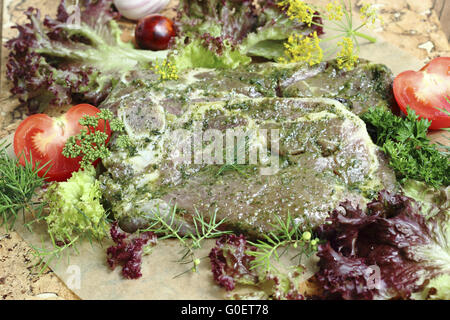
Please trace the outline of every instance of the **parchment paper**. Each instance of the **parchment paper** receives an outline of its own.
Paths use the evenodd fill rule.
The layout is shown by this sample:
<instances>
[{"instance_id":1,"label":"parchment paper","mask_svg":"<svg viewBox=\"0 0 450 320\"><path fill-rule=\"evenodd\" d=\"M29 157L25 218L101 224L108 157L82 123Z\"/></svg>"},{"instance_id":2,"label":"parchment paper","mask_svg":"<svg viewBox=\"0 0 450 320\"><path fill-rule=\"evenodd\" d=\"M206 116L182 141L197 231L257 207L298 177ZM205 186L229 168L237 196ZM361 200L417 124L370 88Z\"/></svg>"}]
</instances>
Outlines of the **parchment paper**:
<instances>
[{"instance_id":1,"label":"parchment paper","mask_svg":"<svg viewBox=\"0 0 450 320\"><path fill-rule=\"evenodd\" d=\"M174 240L160 241L151 254L143 257L142 271L143 277L138 280L124 280L120 274L120 267L111 272L106 262L106 248L113 243L107 240L102 245L96 244L82 243L78 248L79 253L70 250L58 263L52 262L49 267L82 299L192 299L201 300L225 298L225 291L216 285L213 281L209 260L206 258L201 260L198 273L189 272L179 277L173 278L188 269L191 265L182 265L176 262L180 257L181 246ZM409 69L419 70L424 63L413 57L391 44L379 39L376 44L362 44L360 57L379 63L383 63L390 67L396 74ZM44 227L36 228L32 234L18 224L18 231L25 240L35 246L42 247L42 236L49 245ZM207 257L210 249L214 244L214 240L204 241L204 247L198 251L198 257ZM305 279L311 275L314 269L310 269L309 273L305 274Z\"/></svg>"}]
</instances>

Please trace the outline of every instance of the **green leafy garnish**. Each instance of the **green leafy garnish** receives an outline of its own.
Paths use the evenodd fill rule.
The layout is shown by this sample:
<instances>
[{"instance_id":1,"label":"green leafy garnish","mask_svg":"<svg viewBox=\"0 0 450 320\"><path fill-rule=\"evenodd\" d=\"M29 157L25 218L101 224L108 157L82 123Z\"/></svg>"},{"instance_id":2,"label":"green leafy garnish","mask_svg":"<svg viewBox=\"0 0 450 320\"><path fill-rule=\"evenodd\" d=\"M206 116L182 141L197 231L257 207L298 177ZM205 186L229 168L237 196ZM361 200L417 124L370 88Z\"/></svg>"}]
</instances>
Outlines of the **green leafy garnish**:
<instances>
[{"instance_id":1,"label":"green leafy garnish","mask_svg":"<svg viewBox=\"0 0 450 320\"><path fill-rule=\"evenodd\" d=\"M408 115L404 119L396 116L389 111L379 108L372 108L361 117L369 126L369 131L374 128L373 135L376 142L387 155L389 158L389 164L394 169L398 179L403 183L409 179L423 181L435 187L450 185L449 164L450 164L448 155L439 151L434 143L432 145L427 135L430 124L429 120L419 118L414 111L408 107Z\"/></svg>"},{"instance_id":2,"label":"green leafy garnish","mask_svg":"<svg viewBox=\"0 0 450 320\"><path fill-rule=\"evenodd\" d=\"M110 127L113 132L124 132L124 125L122 121L114 117L113 113L109 110L103 108L96 116L85 116L78 121L86 129L82 129L79 134L68 138L62 153L66 158L73 158L82 157L80 164L81 169L85 169L90 167L95 160L108 158L111 154L107 142L109 137L107 133L99 130L97 130L101 121L109 122ZM127 148L132 144L128 136L123 135L119 137L119 147Z\"/></svg>"},{"instance_id":3,"label":"green leafy garnish","mask_svg":"<svg viewBox=\"0 0 450 320\"><path fill-rule=\"evenodd\" d=\"M200 249L204 240L216 238L232 232L219 230L219 227L225 222L225 218L217 222L217 211L207 218L202 215L196 210L196 213L193 217L193 222L194 228L186 232L182 232L182 223L177 220L177 208L175 205L170 211L170 213L166 216L161 213L159 209L152 213L150 226L140 232L147 232L149 231L162 236L158 238L161 240L171 238L177 239L184 248L181 254L181 258L177 261L182 264L192 264L191 268L176 277L180 276L190 271L197 272L200 259L196 255L196 250Z\"/></svg>"},{"instance_id":4,"label":"green leafy garnish","mask_svg":"<svg viewBox=\"0 0 450 320\"><path fill-rule=\"evenodd\" d=\"M45 219L48 225L48 232L58 241L71 242L74 237L81 235L91 238L101 240L108 234L109 226L106 217L106 213L100 202L101 196L100 183L95 177L95 168L91 166L83 170L73 173L72 177L66 182L54 183L48 189L45 195L46 202L48 202L49 214Z\"/></svg>"},{"instance_id":5,"label":"green leafy garnish","mask_svg":"<svg viewBox=\"0 0 450 320\"><path fill-rule=\"evenodd\" d=\"M21 165L18 160L10 157L7 152L7 146L4 142L0 142L0 209L1 225L12 228L17 220L19 214L31 214L35 216L40 216L44 205L41 201L32 199L35 194L35 190L43 185L45 180L37 174L44 169L49 169L49 163L41 165L37 162L34 166L31 158L29 162L25 157L25 166Z\"/></svg>"},{"instance_id":6,"label":"green leafy garnish","mask_svg":"<svg viewBox=\"0 0 450 320\"><path fill-rule=\"evenodd\" d=\"M445 114L450 117L450 111L447 110L442 108L436 107L434 108L444 113ZM450 104L450 96L445 96L446 101ZM450 132L450 128L444 128L441 130L444 130L448 132Z\"/></svg>"},{"instance_id":7,"label":"green leafy garnish","mask_svg":"<svg viewBox=\"0 0 450 320\"><path fill-rule=\"evenodd\" d=\"M33 255L37 260L35 266L39 271L39 277L52 262L58 262L62 257L64 253L66 253L69 248L71 248L78 252L76 245L80 238L79 236L75 237L69 242L65 243L57 242L51 233L50 236L52 245L50 249L45 248L45 242L42 238L42 246L38 247L32 244L30 244L33 250Z\"/></svg>"},{"instance_id":8,"label":"green leafy garnish","mask_svg":"<svg viewBox=\"0 0 450 320\"><path fill-rule=\"evenodd\" d=\"M100 241L107 236L109 228L109 222L107 219L107 214L100 202L101 196L100 183L95 177L95 170L93 165L83 170L73 173L71 178L67 182L51 183L43 197L46 208L47 215L35 220L45 222L48 228L48 232L51 241L51 245L47 246L43 238L41 247L33 246L34 252L34 256L39 260L36 264L41 274L50 263L59 261L68 248L77 251L77 246L82 240L87 240L92 244L93 240Z\"/></svg>"},{"instance_id":9,"label":"green leafy garnish","mask_svg":"<svg viewBox=\"0 0 450 320\"><path fill-rule=\"evenodd\" d=\"M278 6L282 7L286 12L290 20L301 22L313 27L334 30L338 34L321 40L317 31L309 35L305 34L292 34L284 45L285 49L285 55L278 60L283 63L305 62L312 66L330 58L333 54L337 55L337 64L340 69L345 69L350 70L354 69L358 61L360 48L359 39L361 38L369 41L375 43L376 39L360 31L363 27L372 25L381 20L375 7L367 4L361 8L361 13L362 23L357 26L352 14L352 5L351 1L330 1L326 7L320 8L300 0L286 0L278 2ZM336 46L337 48L322 49L321 44L335 39L340 39ZM328 20L331 25L326 27L321 20Z\"/></svg>"},{"instance_id":10,"label":"green leafy garnish","mask_svg":"<svg viewBox=\"0 0 450 320\"><path fill-rule=\"evenodd\" d=\"M258 250L252 251L247 251L247 254L256 257L251 263L251 268L264 273L278 271L274 263L279 261L280 257L290 249L294 249L298 251L296 255L292 258L298 258L300 262L303 256L309 257L316 252L320 240L317 238L313 238L312 227L296 223L292 218L289 213L285 222L279 216L275 216L277 224L272 224L274 230L264 235L265 240L259 240L256 242L248 242ZM280 253L278 252L282 249L284 250Z\"/></svg>"}]
</instances>

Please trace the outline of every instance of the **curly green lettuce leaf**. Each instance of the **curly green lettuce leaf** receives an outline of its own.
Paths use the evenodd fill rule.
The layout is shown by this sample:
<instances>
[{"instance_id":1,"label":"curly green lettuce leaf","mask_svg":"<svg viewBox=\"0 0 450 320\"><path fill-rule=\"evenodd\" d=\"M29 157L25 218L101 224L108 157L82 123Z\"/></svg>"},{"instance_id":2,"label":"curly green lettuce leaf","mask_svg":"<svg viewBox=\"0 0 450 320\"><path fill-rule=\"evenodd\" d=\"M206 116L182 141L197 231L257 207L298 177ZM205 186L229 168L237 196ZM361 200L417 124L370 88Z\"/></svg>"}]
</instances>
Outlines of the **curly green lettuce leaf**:
<instances>
[{"instance_id":1,"label":"curly green lettuce leaf","mask_svg":"<svg viewBox=\"0 0 450 320\"><path fill-rule=\"evenodd\" d=\"M229 69L234 69L241 65L246 65L251 62L251 58L243 54L238 50L233 49L229 44L224 44L224 49L221 55L218 55L204 46L200 40L197 39L192 41L181 50L179 54L175 57L174 62L178 70L200 67L206 68Z\"/></svg>"},{"instance_id":2,"label":"curly green lettuce leaf","mask_svg":"<svg viewBox=\"0 0 450 320\"><path fill-rule=\"evenodd\" d=\"M149 67L149 63L158 59L165 58L167 51L154 52L134 49L131 44L122 42L120 38L121 32L115 20L120 16L112 8L112 0L80 1L79 13L69 13L66 1L62 0L58 7L56 19L46 16L42 21L39 9L29 8L25 13L29 21L25 24L14 26L18 31L18 36L8 41L6 47L10 49L7 65L7 76L13 82L12 93L18 97L21 102L27 103L30 113L43 111L49 104L61 105L76 102L83 102L97 104L104 100L117 81L124 80L131 71Z\"/></svg>"},{"instance_id":3,"label":"curly green lettuce leaf","mask_svg":"<svg viewBox=\"0 0 450 320\"><path fill-rule=\"evenodd\" d=\"M102 239L107 235L109 228L105 211L100 202L101 197L101 193L99 181L95 177L95 170L93 166L81 171L75 172L69 180L65 182L55 183L50 186L45 195L45 201L48 203L49 215L45 218L48 225L48 232L58 241L66 242L74 237L79 235L97 239Z\"/></svg>"},{"instance_id":4,"label":"curly green lettuce leaf","mask_svg":"<svg viewBox=\"0 0 450 320\"><path fill-rule=\"evenodd\" d=\"M420 203L421 207L421 213L427 217L431 217L441 213L446 213L450 214L450 187L445 187L435 188L426 184L426 183L414 180L408 180L402 185L402 190L405 195L415 200Z\"/></svg>"},{"instance_id":5,"label":"curly green lettuce leaf","mask_svg":"<svg viewBox=\"0 0 450 320\"><path fill-rule=\"evenodd\" d=\"M420 296L417 297L417 299L436 300L450 300L450 274L446 274L435 278L430 281Z\"/></svg>"},{"instance_id":6,"label":"curly green lettuce leaf","mask_svg":"<svg viewBox=\"0 0 450 320\"><path fill-rule=\"evenodd\" d=\"M320 35L324 33L322 27L308 26L303 23L289 19L275 1L252 1L248 0L238 1L229 0L191 1L182 0L178 8L177 26L179 31L177 44L174 48L180 53L175 58L178 68L195 67L234 68L240 65L247 65L252 61L250 57L259 57L267 59L276 59L284 55L284 43L293 33L307 35L315 31ZM321 18L315 18L319 23Z\"/></svg>"}]
</instances>

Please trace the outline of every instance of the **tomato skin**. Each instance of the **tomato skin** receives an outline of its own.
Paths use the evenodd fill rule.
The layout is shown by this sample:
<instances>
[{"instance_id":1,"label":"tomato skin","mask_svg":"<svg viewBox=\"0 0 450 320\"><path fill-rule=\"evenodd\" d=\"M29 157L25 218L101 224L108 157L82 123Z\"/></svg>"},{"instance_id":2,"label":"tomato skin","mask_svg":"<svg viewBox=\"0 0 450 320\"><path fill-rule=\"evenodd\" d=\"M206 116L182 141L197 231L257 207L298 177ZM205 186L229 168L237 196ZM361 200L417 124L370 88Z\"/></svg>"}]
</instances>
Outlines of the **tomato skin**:
<instances>
[{"instance_id":1,"label":"tomato skin","mask_svg":"<svg viewBox=\"0 0 450 320\"><path fill-rule=\"evenodd\" d=\"M176 34L174 25L172 20L161 15L154 14L143 18L139 21L136 27L135 32L135 36L136 42L141 49L146 49L156 51L161 50L165 50L168 48L170 41Z\"/></svg>"},{"instance_id":2,"label":"tomato skin","mask_svg":"<svg viewBox=\"0 0 450 320\"><path fill-rule=\"evenodd\" d=\"M450 57L442 57L434 59L419 71L406 71L400 74L395 78L393 86L395 98L402 111L406 114L408 105L412 109L422 118L428 119L431 123L430 129L438 129L450 127L450 117L436 108L437 107L445 110L450 111L450 104L445 97L450 98Z\"/></svg>"},{"instance_id":3,"label":"tomato skin","mask_svg":"<svg viewBox=\"0 0 450 320\"><path fill-rule=\"evenodd\" d=\"M83 127L79 124L79 120L86 115L94 116L101 111L95 107L87 104L81 104L71 108L68 112L61 117L57 118L52 118L45 114L38 114L30 116L21 123L17 129L14 136L14 151L21 164L25 166L25 160L32 161L34 167L40 167L48 163L50 164L38 172L39 176L43 176L48 171L45 177L47 181L64 181L71 177L72 173L80 169L80 165L81 157L75 158L67 158L62 155L63 148L68 138L75 135L79 134ZM101 121L96 129L97 130L105 131L110 138L111 131L108 123Z\"/></svg>"}]
</instances>

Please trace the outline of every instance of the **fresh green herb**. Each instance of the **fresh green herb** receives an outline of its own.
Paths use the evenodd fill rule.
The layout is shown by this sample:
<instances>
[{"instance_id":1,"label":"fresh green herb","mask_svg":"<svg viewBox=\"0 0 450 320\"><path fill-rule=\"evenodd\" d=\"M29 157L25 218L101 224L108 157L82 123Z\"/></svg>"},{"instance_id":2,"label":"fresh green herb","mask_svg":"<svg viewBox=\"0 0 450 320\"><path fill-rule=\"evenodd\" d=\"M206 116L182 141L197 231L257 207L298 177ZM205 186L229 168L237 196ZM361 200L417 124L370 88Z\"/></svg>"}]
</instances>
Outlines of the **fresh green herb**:
<instances>
[{"instance_id":1,"label":"fresh green herb","mask_svg":"<svg viewBox=\"0 0 450 320\"><path fill-rule=\"evenodd\" d=\"M427 119L420 119L412 109L408 108L408 116L404 119L396 116L389 111L379 108L372 108L361 117L369 126L369 131L374 129L372 133L377 145L389 156L390 165L395 171L398 178L402 184L409 179L423 181L430 185L437 187L450 184L449 166L450 162L447 154L440 152L434 144L431 144L427 134L430 123Z\"/></svg>"},{"instance_id":2,"label":"fresh green herb","mask_svg":"<svg viewBox=\"0 0 450 320\"><path fill-rule=\"evenodd\" d=\"M216 175L218 176L223 174L224 172L231 171L235 171L239 173L245 177L250 177L244 171L246 167L248 166L239 164L233 163L231 164L225 164L220 167L219 170Z\"/></svg>"},{"instance_id":3,"label":"fresh green herb","mask_svg":"<svg viewBox=\"0 0 450 320\"><path fill-rule=\"evenodd\" d=\"M2 222L1 225L6 225L6 227L13 228L19 214L30 214L36 217L40 216L44 207L44 203L38 200L33 200L36 189L42 186L45 181L44 179L37 174L46 168L49 169L49 162L41 166L37 162L34 166L31 158L29 162L25 157L25 166L20 165L19 161L10 157L7 152L8 145L0 141L0 214Z\"/></svg>"},{"instance_id":4,"label":"fresh green herb","mask_svg":"<svg viewBox=\"0 0 450 320\"><path fill-rule=\"evenodd\" d=\"M100 241L108 234L109 224L106 213L100 202L101 194L99 182L95 177L95 169L91 166L83 170L73 173L72 177L66 182L52 183L49 187L44 195L44 199L47 215L41 217L32 222L42 221L46 223L51 241L51 247L46 246L44 241L42 241L42 248L34 247L34 256L39 260L37 266L41 272L52 262L60 259L63 253L70 248L77 250L76 247L81 241L87 240L92 244L93 240Z\"/></svg>"},{"instance_id":5,"label":"fresh green herb","mask_svg":"<svg viewBox=\"0 0 450 320\"><path fill-rule=\"evenodd\" d=\"M101 121L104 123L108 122L112 131L120 133L124 131L124 125L122 121L114 117L113 113L109 110L103 108L96 116L85 116L79 120L80 125L84 127L79 134L68 138L62 153L66 158L73 158L82 157L80 164L82 169L88 168L92 163L98 159L105 159L107 158L112 154L108 148L107 142L109 137L107 133L99 130L97 130ZM118 136L119 142L119 147L128 148L132 144L128 136L124 135Z\"/></svg>"},{"instance_id":6,"label":"fresh green herb","mask_svg":"<svg viewBox=\"0 0 450 320\"><path fill-rule=\"evenodd\" d=\"M307 225L300 225L294 222L294 221L289 213L285 222L280 217L276 216L275 217L277 223L271 226L275 229L264 236L265 240L259 240L256 242L249 242L250 245L256 247L257 251L247 251L247 254L255 257L255 260L251 261L252 268L264 273L274 272L278 272L274 262L279 262L281 256L287 252L291 248L296 250L299 252L291 259L298 258L299 260L299 265L303 256L310 256L317 250L320 239L316 238L313 239L313 234L311 226ZM278 252L282 249L284 250L280 253Z\"/></svg>"},{"instance_id":7,"label":"fresh green herb","mask_svg":"<svg viewBox=\"0 0 450 320\"><path fill-rule=\"evenodd\" d=\"M249 142L249 137L246 135L244 141L238 140L238 143L234 144L234 149L232 150L233 154L232 153L233 158L232 161L228 161L227 154L228 151L225 148L223 158L227 159L226 163L221 166L218 171L216 175L217 176L221 175L225 172L231 171L235 171L243 176L248 178L250 176L244 171L250 166L247 164L239 164L239 160L238 158L242 151L240 143L244 143L243 153L245 157L249 152L250 145Z\"/></svg>"},{"instance_id":8,"label":"fresh green herb","mask_svg":"<svg viewBox=\"0 0 450 320\"><path fill-rule=\"evenodd\" d=\"M434 108L444 113L448 116L450 117L450 112L447 110L442 108L436 107ZM446 101L450 104L450 96L445 96ZM450 128L444 128L442 129L448 132L450 132Z\"/></svg>"},{"instance_id":9,"label":"fresh green herb","mask_svg":"<svg viewBox=\"0 0 450 320\"><path fill-rule=\"evenodd\" d=\"M154 63L153 68L154 72L159 76L160 81L174 80L178 80L179 79L178 72L176 65L172 63L169 59L162 60L164 61Z\"/></svg>"},{"instance_id":10,"label":"fresh green herb","mask_svg":"<svg viewBox=\"0 0 450 320\"><path fill-rule=\"evenodd\" d=\"M323 39L319 39L319 35L316 31L310 35L298 34L292 34L285 44L285 57L279 59L282 63L305 62L312 66L330 58L332 55L337 53L337 61L339 69L345 69L349 70L353 69L358 61L358 57L360 48L359 41L360 37L373 43L377 40L374 38L361 32L362 28L368 25L374 25L377 21L381 21L375 6L365 5L361 8L361 15L363 22L359 25L355 25L352 13L352 5L351 1L330 1L325 8L317 8L300 0L285 0L278 2L278 5L284 9L291 20L299 21L308 25L323 28L328 28L339 33L335 36ZM338 50L332 47L324 51L319 44L336 39L342 39L337 44ZM321 19L328 19L333 26L325 27ZM320 15L318 12L324 12Z\"/></svg>"},{"instance_id":11,"label":"fresh green herb","mask_svg":"<svg viewBox=\"0 0 450 320\"><path fill-rule=\"evenodd\" d=\"M152 215L150 227L140 232L152 232L156 234L161 234L164 236L157 238L161 240L171 238L177 239L184 248L181 253L181 258L177 261L182 264L192 264L191 268L176 277L180 276L190 271L194 272L198 272L198 266L202 258L197 257L195 250L200 249L204 240L209 239L216 238L229 233L230 235L231 231L222 231L218 228L224 223L225 219L217 221L217 210L207 219L196 210L196 212L193 218L194 229L189 231L184 236L181 233L182 224L177 221L177 208L175 205L171 210L168 216L163 216L158 208Z\"/></svg>"},{"instance_id":12,"label":"fresh green herb","mask_svg":"<svg viewBox=\"0 0 450 320\"><path fill-rule=\"evenodd\" d=\"M62 242L72 242L73 237L81 235L91 238L100 240L108 234L109 227L106 218L106 213L100 202L101 196L100 183L95 177L95 170L93 165L83 170L73 173L72 177L66 182L54 183L48 189L44 197L48 205L49 214L45 219L48 225L48 231L51 236Z\"/></svg>"},{"instance_id":13,"label":"fresh green herb","mask_svg":"<svg viewBox=\"0 0 450 320\"><path fill-rule=\"evenodd\" d=\"M58 262L62 257L65 251L66 253L68 248L72 248L77 251L76 243L80 240L80 236L74 237L70 242L66 243L57 242L54 237L50 234L51 239L52 247L51 249L46 249L45 242L42 238L42 246L38 247L31 244L30 245L34 251L33 250L33 255L37 260L35 266L39 271L39 276L43 273L51 263L55 261Z\"/></svg>"}]
</instances>

